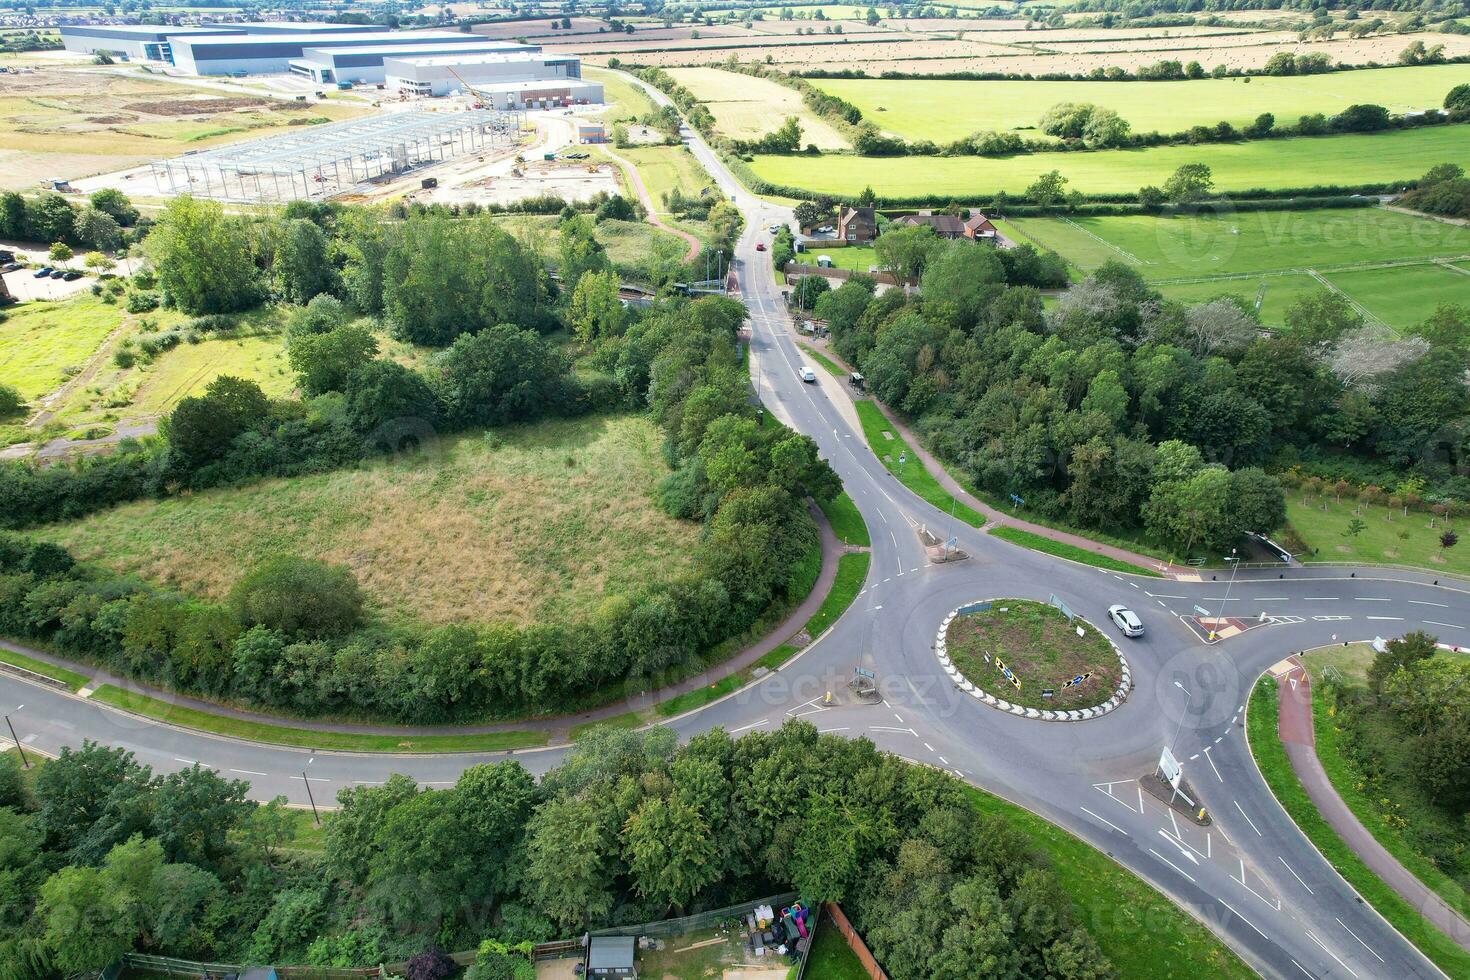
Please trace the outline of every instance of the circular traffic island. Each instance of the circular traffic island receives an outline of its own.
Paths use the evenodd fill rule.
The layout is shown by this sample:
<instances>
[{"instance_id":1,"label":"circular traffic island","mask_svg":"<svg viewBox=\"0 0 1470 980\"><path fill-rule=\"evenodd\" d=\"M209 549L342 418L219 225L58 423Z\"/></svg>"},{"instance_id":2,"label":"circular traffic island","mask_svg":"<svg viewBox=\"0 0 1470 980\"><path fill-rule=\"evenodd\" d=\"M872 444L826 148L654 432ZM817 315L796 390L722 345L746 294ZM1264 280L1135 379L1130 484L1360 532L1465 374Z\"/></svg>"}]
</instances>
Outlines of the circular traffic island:
<instances>
[{"instance_id":1,"label":"circular traffic island","mask_svg":"<svg viewBox=\"0 0 1470 980\"><path fill-rule=\"evenodd\" d=\"M1108 712L1125 698L1131 681L1128 665L1112 640L1094 625L1051 604L1019 599L996 599L972 603L954 610L943 622L935 645L941 663L962 688L982 701L1012 713L1049 720L1085 720Z\"/></svg>"}]
</instances>

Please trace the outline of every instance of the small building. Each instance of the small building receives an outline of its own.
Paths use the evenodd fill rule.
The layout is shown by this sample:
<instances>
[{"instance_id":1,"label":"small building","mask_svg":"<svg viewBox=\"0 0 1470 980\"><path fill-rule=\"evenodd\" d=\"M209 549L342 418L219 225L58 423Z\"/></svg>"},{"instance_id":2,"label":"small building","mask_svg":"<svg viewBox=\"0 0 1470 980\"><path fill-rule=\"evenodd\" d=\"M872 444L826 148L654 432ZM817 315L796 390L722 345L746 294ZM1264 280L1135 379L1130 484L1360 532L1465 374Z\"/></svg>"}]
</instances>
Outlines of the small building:
<instances>
[{"instance_id":1,"label":"small building","mask_svg":"<svg viewBox=\"0 0 1470 980\"><path fill-rule=\"evenodd\" d=\"M464 39L431 44L401 43L391 39L382 44L357 47L336 47L328 38L319 46L304 48L300 58L289 61L290 73L306 76L321 85L342 82L373 84L386 82L386 63L395 59L442 57L448 59L454 56L471 58L477 55L508 54L540 51L536 46L490 41L484 38L465 36Z\"/></svg>"},{"instance_id":2,"label":"small building","mask_svg":"<svg viewBox=\"0 0 1470 980\"><path fill-rule=\"evenodd\" d=\"M947 214L936 214L929 210L921 210L917 214L904 216L895 220L894 224L905 227L919 227L926 226L932 228L938 237L951 240L967 237L964 223L958 217Z\"/></svg>"},{"instance_id":3,"label":"small building","mask_svg":"<svg viewBox=\"0 0 1470 980\"><path fill-rule=\"evenodd\" d=\"M594 936L589 938L584 976L593 980L618 977L622 980L636 980L638 975L635 963L636 938L631 936Z\"/></svg>"},{"instance_id":4,"label":"small building","mask_svg":"<svg viewBox=\"0 0 1470 980\"><path fill-rule=\"evenodd\" d=\"M877 236L876 210L870 206L851 207L844 205L839 208L837 223L837 237L847 242L872 242Z\"/></svg>"},{"instance_id":5,"label":"small building","mask_svg":"<svg viewBox=\"0 0 1470 980\"><path fill-rule=\"evenodd\" d=\"M391 90L419 96L441 96L453 93L476 94L495 108L520 109L602 102L603 92L601 83L582 81L580 59L575 56L551 55L497 42L482 41L483 44L501 44L502 50L455 55L436 55L431 52L407 53L387 59L384 64L386 85Z\"/></svg>"},{"instance_id":6,"label":"small building","mask_svg":"<svg viewBox=\"0 0 1470 980\"><path fill-rule=\"evenodd\" d=\"M986 215L978 211L971 211L969 216L964 223L964 231L965 237L975 240L981 240L995 242L998 237L998 230Z\"/></svg>"},{"instance_id":7,"label":"small building","mask_svg":"<svg viewBox=\"0 0 1470 980\"><path fill-rule=\"evenodd\" d=\"M578 123L577 128L578 143L591 144L599 144L606 143L608 139L605 127L601 124L595 123Z\"/></svg>"}]
</instances>

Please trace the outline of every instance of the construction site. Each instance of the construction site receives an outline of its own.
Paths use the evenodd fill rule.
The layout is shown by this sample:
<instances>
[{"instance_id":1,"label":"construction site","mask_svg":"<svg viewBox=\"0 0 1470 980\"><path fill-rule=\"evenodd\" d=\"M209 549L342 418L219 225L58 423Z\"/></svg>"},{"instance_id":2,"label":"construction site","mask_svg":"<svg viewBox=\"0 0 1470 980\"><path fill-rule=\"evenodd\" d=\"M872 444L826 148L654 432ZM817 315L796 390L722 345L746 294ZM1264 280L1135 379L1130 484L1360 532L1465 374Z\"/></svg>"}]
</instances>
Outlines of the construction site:
<instances>
[{"instance_id":1,"label":"construction site","mask_svg":"<svg viewBox=\"0 0 1470 980\"><path fill-rule=\"evenodd\" d=\"M472 109L446 112L412 109L325 125L153 162L150 167L158 194L188 194L226 201L263 203L329 198L392 181L415 169L459 157L512 150L520 145L526 113L516 110Z\"/></svg>"}]
</instances>

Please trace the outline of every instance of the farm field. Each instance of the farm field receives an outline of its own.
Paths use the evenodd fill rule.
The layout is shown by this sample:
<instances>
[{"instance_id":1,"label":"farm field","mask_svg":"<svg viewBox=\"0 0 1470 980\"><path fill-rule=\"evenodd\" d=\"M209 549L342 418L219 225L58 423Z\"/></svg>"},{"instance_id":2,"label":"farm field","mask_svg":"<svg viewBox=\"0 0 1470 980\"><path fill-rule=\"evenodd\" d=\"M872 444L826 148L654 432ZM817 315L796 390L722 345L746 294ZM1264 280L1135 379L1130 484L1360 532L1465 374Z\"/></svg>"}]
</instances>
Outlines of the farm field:
<instances>
[{"instance_id":1,"label":"farm field","mask_svg":"<svg viewBox=\"0 0 1470 980\"><path fill-rule=\"evenodd\" d=\"M379 461L353 469L122 506L77 522L40 529L39 536L67 545L79 558L217 599L225 594L242 572L269 555L298 552L307 541L314 557L350 566L374 605L391 616L434 622L509 620L521 623L570 617L594 609L606 596L678 574L689 567L699 528L666 516L653 504L652 491L668 470L660 453L658 432L649 420L632 416L603 416L501 429L488 438L473 434L443 440L420 455Z\"/></svg>"},{"instance_id":2,"label":"farm field","mask_svg":"<svg viewBox=\"0 0 1470 980\"><path fill-rule=\"evenodd\" d=\"M651 197L661 209L664 195L677 188L686 195L698 195L702 189L713 186L712 180L687 147L681 146L653 146L616 150L617 154L636 166Z\"/></svg>"},{"instance_id":3,"label":"farm field","mask_svg":"<svg viewBox=\"0 0 1470 980\"><path fill-rule=\"evenodd\" d=\"M800 155L756 155L750 166L757 176L776 185L844 197L855 196L870 185L880 196L899 198L927 195L952 196L961 199L988 196L997 191L1020 195L1039 175L1058 169L1069 181L1068 188L1087 194L1127 194L1147 185L1161 186L1181 164L1202 162L1211 166L1217 190L1290 189L1348 174L1356 184L1413 179L1438 162L1470 163L1470 129L1449 125L1411 131L1218 144L1088 152L1047 152L996 158L916 156L889 158L829 155L818 158Z\"/></svg>"},{"instance_id":4,"label":"farm field","mask_svg":"<svg viewBox=\"0 0 1470 980\"><path fill-rule=\"evenodd\" d=\"M1470 229L1380 209L1346 209L1329 211L1257 212L1188 217L1100 217L1011 219L1006 225L1029 240L1057 251L1085 273L1108 260L1120 260L1136 267L1170 298L1193 303L1233 294L1253 304L1260 295L1262 322L1278 325L1293 300L1328 286L1336 288L1388 326L1401 330L1422 322L1440 303L1470 303L1470 276L1434 263L1433 259L1470 254ZM1387 262L1408 263L1388 268L1351 268ZM1315 268L1322 280L1305 272Z\"/></svg>"},{"instance_id":5,"label":"farm field","mask_svg":"<svg viewBox=\"0 0 1470 980\"><path fill-rule=\"evenodd\" d=\"M1371 101L1397 112L1439 105L1450 87L1470 80L1470 65L1438 65L1281 77L1267 76L1163 82L990 81L841 79L813 79L812 85L859 106L866 119L886 131L911 140L928 139L944 143L984 130L1034 129L1046 109L1060 102L1091 103L1118 111L1137 132L1178 132L1194 125L1210 125L1225 120L1242 127L1262 112L1273 112L1279 124L1293 123L1303 114L1318 112L1331 115L1356 102Z\"/></svg>"},{"instance_id":6,"label":"farm field","mask_svg":"<svg viewBox=\"0 0 1470 980\"><path fill-rule=\"evenodd\" d=\"M1470 574L1470 550L1458 548L1440 549L1439 536L1448 525L1442 518L1430 528L1431 514L1411 510L1406 517L1402 511L1375 504L1361 504L1346 494L1340 504L1330 493L1307 496L1299 489L1287 491L1287 523L1305 551L1297 555L1304 563L1313 561L1411 565L1437 571ZM1363 529L1355 535L1350 532L1350 522L1356 518L1363 522Z\"/></svg>"},{"instance_id":7,"label":"farm field","mask_svg":"<svg viewBox=\"0 0 1470 980\"><path fill-rule=\"evenodd\" d=\"M596 225L594 234L599 243L603 245L611 262L620 269L640 269L645 265L656 240L666 239L678 243L682 252L684 245L683 240L647 223L608 220ZM559 262L557 216L553 215L508 215L495 218L497 222L522 241L530 245L553 267Z\"/></svg>"},{"instance_id":8,"label":"farm field","mask_svg":"<svg viewBox=\"0 0 1470 980\"><path fill-rule=\"evenodd\" d=\"M584 73L587 80L601 83L604 87L604 97L607 107L601 115L608 123L621 118L640 117L654 111L655 106L645 93L629 82L619 73L587 67Z\"/></svg>"},{"instance_id":9,"label":"farm field","mask_svg":"<svg viewBox=\"0 0 1470 980\"><path fill-rule=\"evenodd\" d=\"M810 143L824 150L845 148L849 145L840 132L805 106L797 92L776 82L715 68L683 68L669 73L708 106L715 118L718 130L726 136L736 139L756 139L775 130L790 116L796 116L802 125L802 147Z\"/></svg>"},{"instance_id":10,"label":"farm field","mask_svg":"<svg viewBox=\"0 0 1470 980\"><path fill-rule=\"evenodd\" d=\"M0 189L32 189L40 179L65 177L71 179L132 167L152 159L262 135L273 129L355 117L371 111L367 106L338 103L303 104L253 96L228 96L216 90L192 88L136 75L44 64L29 74L8 75L0 99Z\"/></svg>"}]
</instances>

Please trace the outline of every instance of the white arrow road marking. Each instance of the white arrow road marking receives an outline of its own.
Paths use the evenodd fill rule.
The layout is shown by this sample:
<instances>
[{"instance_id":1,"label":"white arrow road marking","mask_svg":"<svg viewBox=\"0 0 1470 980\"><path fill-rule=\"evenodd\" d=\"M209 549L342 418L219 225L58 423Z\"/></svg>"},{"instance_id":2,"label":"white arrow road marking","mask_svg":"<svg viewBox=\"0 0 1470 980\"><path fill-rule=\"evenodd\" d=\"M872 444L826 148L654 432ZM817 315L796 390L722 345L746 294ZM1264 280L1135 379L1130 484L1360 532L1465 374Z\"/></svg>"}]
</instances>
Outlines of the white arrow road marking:
<instances>
[{"instance_id":1,"label":"white arrow road marking","mask_svg":"<svg viewBox=\"0 0 1470 980\"><path fill-rule=\"evenodd\" d=\"M1158 829L1158 835L1167 840L1177 848L1181 854L1195 865L1198 866L1199 862L1195 856L1187 850L1176 840L1167 833L1163 828Z\"/></svg>"}]
</instances>

